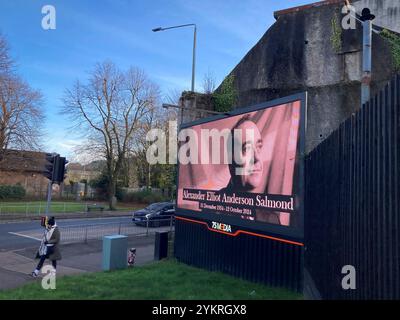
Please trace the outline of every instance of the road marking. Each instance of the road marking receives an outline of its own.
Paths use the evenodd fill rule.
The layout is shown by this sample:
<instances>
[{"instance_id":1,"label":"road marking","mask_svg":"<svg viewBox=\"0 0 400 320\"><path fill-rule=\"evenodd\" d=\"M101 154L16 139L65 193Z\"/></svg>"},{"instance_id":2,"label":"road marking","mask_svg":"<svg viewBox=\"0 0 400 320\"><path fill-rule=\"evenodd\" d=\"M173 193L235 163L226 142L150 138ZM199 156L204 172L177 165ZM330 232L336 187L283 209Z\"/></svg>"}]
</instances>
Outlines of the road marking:
<instances>
[{"instance_id":1,"label":"road marking","mask_svg":"<svg viewBox=\"0 0 400 320\"><path fill-rule=\"evenodd\" d=\"M42 240L34 237L33 237L18 233L10 232L8 233L11 234L18 236L27 238L32 239L37 241L41 241Z\"/></svg>"}]
</instances>

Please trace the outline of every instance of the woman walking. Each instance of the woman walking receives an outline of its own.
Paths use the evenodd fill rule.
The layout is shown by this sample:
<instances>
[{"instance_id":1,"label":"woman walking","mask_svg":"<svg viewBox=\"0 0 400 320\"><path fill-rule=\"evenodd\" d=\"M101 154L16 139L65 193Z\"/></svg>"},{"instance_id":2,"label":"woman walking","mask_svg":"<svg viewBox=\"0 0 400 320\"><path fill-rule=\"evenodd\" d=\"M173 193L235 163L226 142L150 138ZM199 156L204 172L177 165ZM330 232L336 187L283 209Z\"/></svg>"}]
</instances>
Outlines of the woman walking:
<instances>
[{"instance_id":1,"label":"woman walking","mask_svg":"<svg viewBox=\"0 0 400 320\"><path fill-rule=\"evenodd\" d=\"M57 267L57 261L61 259L61 254L59 248L60 236L60 232L55 221L54 216L48 219L46 224L46 228L41 244L37 253L36 258L40 259L38 264L35 270L31 273L32 277L37 277L46 259L46 258L50 260L55 271Z\"/></svg>"}]
</instances>

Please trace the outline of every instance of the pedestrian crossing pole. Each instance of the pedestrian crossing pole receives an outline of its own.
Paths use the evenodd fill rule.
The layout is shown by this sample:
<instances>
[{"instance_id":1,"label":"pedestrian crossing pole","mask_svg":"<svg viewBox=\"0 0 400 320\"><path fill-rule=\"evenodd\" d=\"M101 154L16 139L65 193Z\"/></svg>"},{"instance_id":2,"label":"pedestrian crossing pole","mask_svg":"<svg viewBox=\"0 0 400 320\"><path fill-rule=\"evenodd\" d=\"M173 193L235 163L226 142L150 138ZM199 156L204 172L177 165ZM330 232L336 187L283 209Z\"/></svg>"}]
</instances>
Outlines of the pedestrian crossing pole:
<instances>
[{"instance_id":1,"label":"pedestrian crossing pole","mask_svg":"<svg viewBox=\"0 0 400 320\"><path fill-rule=\"evenodd\" d=\"M45 213L46 211L46 216L50 215L49 214L50 207L51 203L52 187L52 182L51 179L48 183L47 198L46 210Z\"/></svg>"}]
</instances>

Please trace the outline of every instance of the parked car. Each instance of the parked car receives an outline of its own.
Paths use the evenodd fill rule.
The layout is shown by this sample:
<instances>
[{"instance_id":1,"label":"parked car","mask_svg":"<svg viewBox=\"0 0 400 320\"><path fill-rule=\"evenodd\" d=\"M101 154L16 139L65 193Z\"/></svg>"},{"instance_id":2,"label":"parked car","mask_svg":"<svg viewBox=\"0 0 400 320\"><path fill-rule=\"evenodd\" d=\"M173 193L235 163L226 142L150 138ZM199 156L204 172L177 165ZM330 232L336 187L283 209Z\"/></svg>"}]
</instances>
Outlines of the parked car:
<instances>
[{"instance_id":1,"label":"parked car","mask_svg":"<svg viewBox=\"0 0 400 320\"><path fill-rule=\"evenodd\" d=\"M171 221L175 213L175 207L173 203L169 202L161 202L159 203L154 203L143 209L135 211L132 216L132 221L137 225L143 226L147 226L147 222L150 227L156 227L164 225L170 225Z\"/></svg>"}]
</instances>

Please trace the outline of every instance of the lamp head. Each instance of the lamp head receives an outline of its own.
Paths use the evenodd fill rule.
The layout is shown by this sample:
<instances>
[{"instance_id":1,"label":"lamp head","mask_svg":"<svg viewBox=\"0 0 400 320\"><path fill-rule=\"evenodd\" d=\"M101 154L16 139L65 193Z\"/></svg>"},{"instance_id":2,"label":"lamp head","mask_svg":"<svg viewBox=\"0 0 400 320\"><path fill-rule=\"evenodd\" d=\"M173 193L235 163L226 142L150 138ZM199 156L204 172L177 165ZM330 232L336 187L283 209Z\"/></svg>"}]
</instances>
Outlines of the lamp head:
<instances>
[{"instance_id":1,"label":"lamp head","mask_svg":"<svg viewBox=\"0 0 400 320\"><path fill-rule=\"evenodd\" d=\"M162 28L160 27L158 27L151 30L154 32L162 31Z\"/></svg>"},{"instance_id":2,"label":"lamp head","mask_svg":"<svg viewBox=\"0 0 400 320\"><path fill-rule=\"evenodd\" d=\"M375 19L375 15L371 14L370 9L368 8L364 8L362 11L362 16L361 14L360 20L365 21L371 21Z\"/></svg>"}]
</instances>

